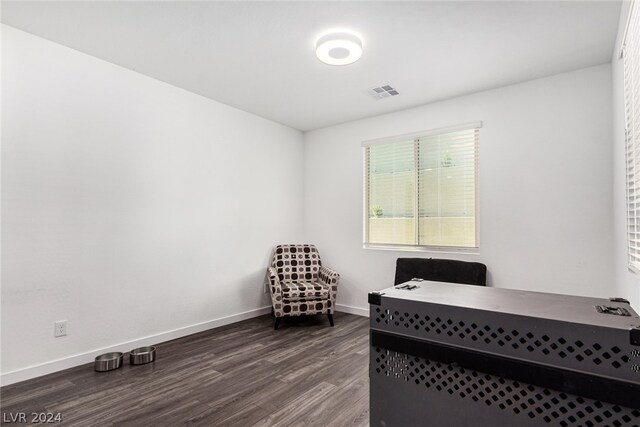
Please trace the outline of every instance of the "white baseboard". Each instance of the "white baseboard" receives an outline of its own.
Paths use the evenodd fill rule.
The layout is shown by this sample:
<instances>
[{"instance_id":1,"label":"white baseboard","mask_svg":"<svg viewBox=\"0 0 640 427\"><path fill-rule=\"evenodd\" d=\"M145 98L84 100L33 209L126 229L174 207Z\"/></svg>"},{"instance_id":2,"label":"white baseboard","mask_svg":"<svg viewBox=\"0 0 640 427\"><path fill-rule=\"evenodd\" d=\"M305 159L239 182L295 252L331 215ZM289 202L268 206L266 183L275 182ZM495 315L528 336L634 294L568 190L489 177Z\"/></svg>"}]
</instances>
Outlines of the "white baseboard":
<instances>
[{"instance_id":1,"label":"white baseboard","mask_svg":"<svg viewBox=\"0 0 640 427\"><path fill-rule=\"evenodd\" d=\"M102 348L35 365L0 374L0 385L4 386L34 378L92 362L96 356L104 353L116 351L125 352L137 347L152 345L182 337L214 328L226 325L265 314L270 313L271 306L268 306L196 324L133 340Z\"/></svg>"},{"instance_id":2,"label":"white baseboard","mask_svg":"<svg viewBox=\"0 0 640 427\"><path fill-rule=\"evenodd\" d=\"M368 308L364 308L356 307L340 304L336 304L336 311L338 311L357 315L367 317L369 317L369 310Z\"/></svg>"}]
</instances>

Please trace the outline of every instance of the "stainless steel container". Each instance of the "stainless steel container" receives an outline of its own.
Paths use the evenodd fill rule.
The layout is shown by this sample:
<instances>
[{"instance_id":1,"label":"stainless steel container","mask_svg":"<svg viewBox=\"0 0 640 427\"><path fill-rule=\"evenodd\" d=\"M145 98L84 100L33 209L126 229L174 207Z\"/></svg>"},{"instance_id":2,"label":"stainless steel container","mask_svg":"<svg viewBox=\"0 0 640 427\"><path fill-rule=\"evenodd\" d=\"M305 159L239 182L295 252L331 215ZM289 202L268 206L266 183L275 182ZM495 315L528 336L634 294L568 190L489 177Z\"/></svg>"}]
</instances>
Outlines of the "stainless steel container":
<instances>
[{"instance_id":1,"label":"stainless steel container","mask_svg":"<svg viewBox=\"0 0 640 427\"><path fill-rule=\"evenodd\" d=\"M145 346L147 347L142 347L131 350L129 357L129 363L132 365L139 365L149 363L155 360L156 346Z\"/></svg>"},{"instance_id":2,"label":"stainless steel container","mask_svg":"<svg viewBox=\"0 0 640 427\"><path fill-rule=\"evenodd\" d=\"M123 352L111 352L104 354L100 355L95 358L94 367L96 372L104 372L114 370L119 368L122 366L123 356Z\"/></svg>"}]
</instances>

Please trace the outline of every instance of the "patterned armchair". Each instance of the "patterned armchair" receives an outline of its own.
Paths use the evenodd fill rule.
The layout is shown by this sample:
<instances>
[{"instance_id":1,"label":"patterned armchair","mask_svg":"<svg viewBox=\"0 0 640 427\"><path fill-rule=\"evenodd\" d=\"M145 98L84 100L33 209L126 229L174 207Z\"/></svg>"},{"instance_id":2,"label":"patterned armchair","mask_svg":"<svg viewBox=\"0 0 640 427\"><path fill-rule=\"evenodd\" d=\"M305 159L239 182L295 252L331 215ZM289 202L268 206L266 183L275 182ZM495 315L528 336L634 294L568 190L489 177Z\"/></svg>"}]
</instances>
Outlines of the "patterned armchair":
<instances>
[{"instance_id":1,"label":"patterned armchair","mask_svg":"<svg viewBox=\"0 0 640 427\"><path fill-rule=\"evenodd\" d=\"M322 265L317 249L314 245L304 244L284 244L276 247L271 265L268 269L269 283L275 319L274 329L278 329L282 317L318 314L327 314L331 326L335 325L333 319L339 276L336 272Z\"/></svg>"}]
</instances>

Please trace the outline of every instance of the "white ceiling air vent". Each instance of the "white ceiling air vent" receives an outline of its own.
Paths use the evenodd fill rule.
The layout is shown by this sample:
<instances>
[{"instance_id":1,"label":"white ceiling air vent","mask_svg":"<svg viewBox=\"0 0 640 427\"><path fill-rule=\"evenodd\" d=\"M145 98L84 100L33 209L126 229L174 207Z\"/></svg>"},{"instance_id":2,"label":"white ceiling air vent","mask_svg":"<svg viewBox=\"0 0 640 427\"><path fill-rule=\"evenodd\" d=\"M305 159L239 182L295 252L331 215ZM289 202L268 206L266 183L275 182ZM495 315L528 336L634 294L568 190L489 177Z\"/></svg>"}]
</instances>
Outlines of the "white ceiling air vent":
<instances>
[{"instance_id":1,"label":"white ceiling air vent","mask_svg":"<svg viewBox=\"0 0 640 427\"><path fill-rule=\"evenodd\" d=\"M369 95L376 99L380 99L389 97L399 95L398 91L389 85L385 85L373 88L367 91Z\"/></svg>"}]
</instances>

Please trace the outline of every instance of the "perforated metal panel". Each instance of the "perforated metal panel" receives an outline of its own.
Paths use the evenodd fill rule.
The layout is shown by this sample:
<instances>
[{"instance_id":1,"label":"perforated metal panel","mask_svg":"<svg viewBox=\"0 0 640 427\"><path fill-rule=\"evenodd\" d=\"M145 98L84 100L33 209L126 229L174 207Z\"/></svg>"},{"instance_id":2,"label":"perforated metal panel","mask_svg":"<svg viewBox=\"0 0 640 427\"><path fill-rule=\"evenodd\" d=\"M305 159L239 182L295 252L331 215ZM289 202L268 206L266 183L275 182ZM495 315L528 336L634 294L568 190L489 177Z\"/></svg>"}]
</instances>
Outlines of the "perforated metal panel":
<instances>
[{"instance_id":1,"label":"perforated metal panel","mask_svg":"<svg viewBox=\"0 0 640 427\"><path fill-rule=\"evenodd\" d=\"M372 308L371 325L377 329L491 353L496 353L540 363L547 363L592 374L596 373L625 380L633 379L640 382L640 351L629 344L628 332L605 329L595 325L577 325L551 321L546 319L535 319L498 313L490 313L464 308L430 304L427 313L418 311L412 301L386 298L379 307Z\"/></svg>"},{"instance_id":2,"label":"perforated metal panel","mask_svg":"<svg viewBox=\"0 0 640 427\"><path fill-rule=\"evenodd\" d=\"M502 412L516 417L523 422L534 422L565 427L572 426L590 427L599 426L637 426L640 422L640 410L590 399L471 370L462 367L405 354L377 347L371 347L371 381L376 382L380 377L397 382L410 393L417 394L427 390L431 393L441 394L460 401L458 407L467 412L489 408L495 412L495 425L508 425L500 423ZM411 414L385 415L385 425L401 425L406 421L406 417L413 419ZM414 411L427 413L450 408L439 408L435 404L431 407L415 406ZM424 425L436 425L425 419ZM377 417L371 425L376 425ZM452 419L451 425L457 424ZM431 399L432 403L439 400Z\"/></svg>"}]
</instances>

